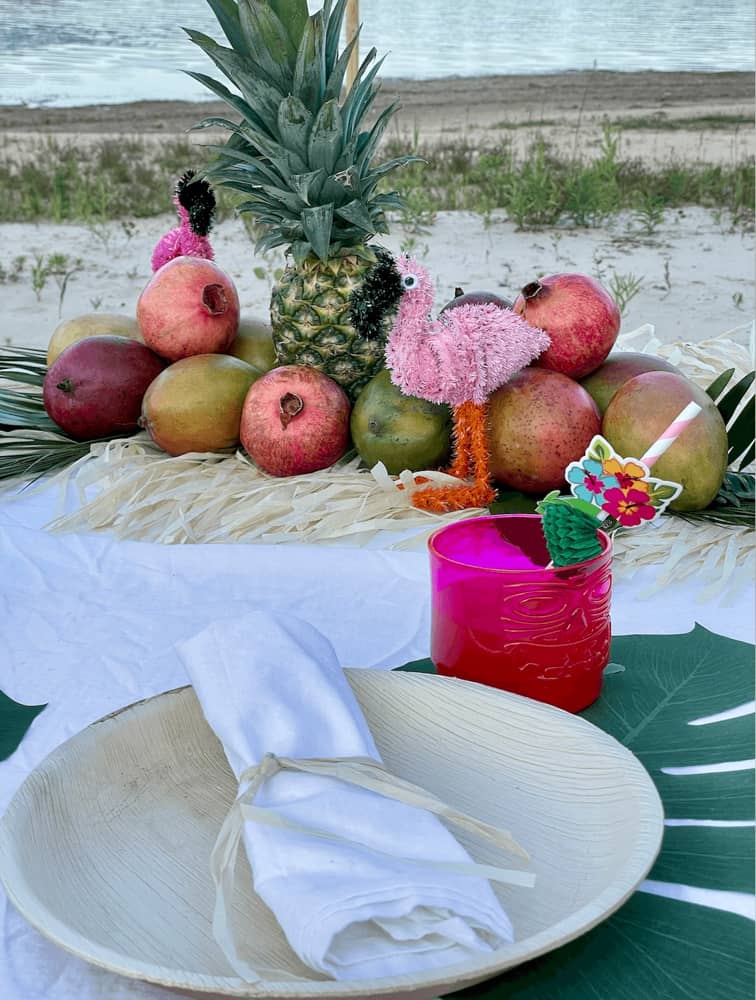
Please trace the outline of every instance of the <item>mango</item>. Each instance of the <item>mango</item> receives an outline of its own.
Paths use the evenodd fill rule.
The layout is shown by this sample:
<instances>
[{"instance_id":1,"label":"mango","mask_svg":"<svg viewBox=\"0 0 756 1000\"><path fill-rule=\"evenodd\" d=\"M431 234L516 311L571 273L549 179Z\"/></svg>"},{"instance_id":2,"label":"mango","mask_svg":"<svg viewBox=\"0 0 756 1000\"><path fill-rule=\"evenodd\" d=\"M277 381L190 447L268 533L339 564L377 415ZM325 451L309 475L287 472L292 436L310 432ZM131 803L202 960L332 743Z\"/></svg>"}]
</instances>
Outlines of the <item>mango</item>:
<instances>
[{"instance_id":1,"label":"mango","mask_svg":"<svg viewBox=\"0 0 756 1000\"><path fill-rule=\"evenodd\" d=\"M171 455L175 456L191 452L230 452L239 445L242 409L248 390L260 375L253 367L240 359L221 354L205 354L188 357L169 366L152 383L144 396L140 423L156 444Z\"/></svg>"},{"instance_id":2,"label":"mango","mask_svg":"<svg viewBox=\"0 0 756 1000\"><path fill-rule=\"evenodd\" d=\"M600 416L597 406L583 387L566 375L544 368L531 367L520 371L492 395L489 401L487 420L492 474L498 482L526 493L543 493L563 486L566 465L582 457L593 436L600 432Z\"/></svg>"},{"instance_id":3,"label":"mango","mask_svg":"<svg viewBox=\"0 0 756 1000\"><path fill-rule=\"evenodd\" d=\"M136 319L125 315L101 313L90 313L81 315L62 321L54 330L49 343L47 353L47 363L49 368L64 349L73 343L92 336L109 335L129 338L143 343L143 340Z\"/></svg>"},{"instance_id":4,"label":"mango","mask_svg":"<svg viewBox=\"0 0 756 1000\"><path fill-rule=\"evenodd\" d=\"M269 323L262 320L249 318L241 318L237 335L227 353L247 362L262 374L279 365L272 339L272 329Z\"/></svg>"},{"instance_id":5,"label":"mango","mask_svg":"<svg viewBox=\"0 0 756 1000\"><path fill-rule=\"evenodd\" d=\"M390 474L395 475L407 469L414 471L437 468L447 461L451 448L451 412L448 406L436 404L405 394L391 382L389 370L382 370L366 385L355 402L351 417L351 431L353 442L362 460L371 467L381 460Z\"/></svg>"},{"instance_id":6,"label":"mango","mask_svg":"<svg viewBox=\"0 0 756 1000\"><path fill-rule=\"evenodd\" d=\"M79 440L89 440L131 433L137 429L143 397L153 381L164 369L165 361L140 342L125 337L101 335L83 339L68 346L48 369L43 382L43 399L46 412L66 433Z\"/></svg>"},{"instance_id":7,"label":"mango","mask_svg":"<svg viewBox=\"0 0 756 1000\"><path fill-rule=\"evenodd\" d=\"M652 355L634 352L612 352L601 366L585 378L581 379L580 383L589 393L603 415L613 397L620 387L636 375L652 371L663 371L680 374L679 369L666 360Z\"/></svg>"},{"instance_id":8,"label":"mango","mask_svg":"<svg viewBox=\"0 0 756 1000\"><path fill-rule=\"evenodd\" d=\"M682 493L669 507L674 510L691 511L707 508L720 489L727 467L727 434L725 424L715 404L703 389L680 374L656 371L637 375L622 386L613 397L604 415L602 433L621 456L641 458L650 445L655 442L689 402L695 401L703 410L669 448L653 465L651 473L654 477L679 483L684 487Z\"/></svg>"}]
</instances>

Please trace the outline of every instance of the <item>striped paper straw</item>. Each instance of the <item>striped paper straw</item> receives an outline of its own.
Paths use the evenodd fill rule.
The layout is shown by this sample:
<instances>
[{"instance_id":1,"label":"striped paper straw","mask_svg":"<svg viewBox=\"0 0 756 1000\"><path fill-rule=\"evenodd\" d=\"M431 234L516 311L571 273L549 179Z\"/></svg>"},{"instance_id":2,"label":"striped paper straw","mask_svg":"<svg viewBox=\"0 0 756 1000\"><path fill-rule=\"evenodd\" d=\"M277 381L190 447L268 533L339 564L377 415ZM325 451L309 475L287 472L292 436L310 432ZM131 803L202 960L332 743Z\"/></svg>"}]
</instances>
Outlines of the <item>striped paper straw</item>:
<instances>
[{"instance_id":1,"label":"striped paper straw","mask_svg":"<svg viewBox=\"0 0 756 1000\"><path fill-rule=\"evenodd\" d=\"M640 460L650 469L659 457L665 453L672 444L697 416L701 411L701 407L694 402L690 402L678 415L662 434L648 449Z\"/></svg>"}]
</instances>

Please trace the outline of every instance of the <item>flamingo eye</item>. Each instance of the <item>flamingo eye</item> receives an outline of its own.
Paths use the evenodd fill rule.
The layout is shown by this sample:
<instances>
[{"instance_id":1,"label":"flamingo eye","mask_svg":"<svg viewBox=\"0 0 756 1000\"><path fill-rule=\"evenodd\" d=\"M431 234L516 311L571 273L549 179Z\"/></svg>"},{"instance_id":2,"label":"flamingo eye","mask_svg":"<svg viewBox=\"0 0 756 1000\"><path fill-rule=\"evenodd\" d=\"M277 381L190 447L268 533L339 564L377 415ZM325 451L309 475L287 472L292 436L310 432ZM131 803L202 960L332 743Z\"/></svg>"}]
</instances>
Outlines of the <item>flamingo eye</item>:
<instances>
[{"instance_id":1,"label":"flamingo eye","mask_svg":"<svg viewBox=\"0 0 756 1000\"><path fill-rule=\"evenodd\" d=\"M418 279L416 275L408 274L403 277L402 282L405 289L410 289L415 288L418 284Z\"/></svg>"}]
</instances>

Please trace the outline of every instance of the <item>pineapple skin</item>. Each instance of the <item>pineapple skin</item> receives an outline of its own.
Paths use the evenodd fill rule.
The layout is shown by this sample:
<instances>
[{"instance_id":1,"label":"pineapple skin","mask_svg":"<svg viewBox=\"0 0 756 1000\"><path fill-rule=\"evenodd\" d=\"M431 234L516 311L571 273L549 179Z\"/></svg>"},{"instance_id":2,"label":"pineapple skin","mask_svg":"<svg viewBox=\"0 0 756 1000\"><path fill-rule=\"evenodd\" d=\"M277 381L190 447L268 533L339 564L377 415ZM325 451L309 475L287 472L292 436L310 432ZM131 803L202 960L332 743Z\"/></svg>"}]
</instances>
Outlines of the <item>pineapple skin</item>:
<instances>
[{"instance_id":1,"label":"pineapple skin","mask_svg":"<svg viewBox=\"0 0 756 1000\"><path fill-rule=\"evenodd\" d=\"M353 404L362 389L385 365L385 344L392 322L390 314L385 318L382 336L366 338L357 333L350 320L350 293L360 286L372 263L354 255L333 257L324 262L311 254L300 266L288 265L271 293L271 318L275 351L279 365L301 365L317 368L341 385Z\"/></svg>"}]
</instances>

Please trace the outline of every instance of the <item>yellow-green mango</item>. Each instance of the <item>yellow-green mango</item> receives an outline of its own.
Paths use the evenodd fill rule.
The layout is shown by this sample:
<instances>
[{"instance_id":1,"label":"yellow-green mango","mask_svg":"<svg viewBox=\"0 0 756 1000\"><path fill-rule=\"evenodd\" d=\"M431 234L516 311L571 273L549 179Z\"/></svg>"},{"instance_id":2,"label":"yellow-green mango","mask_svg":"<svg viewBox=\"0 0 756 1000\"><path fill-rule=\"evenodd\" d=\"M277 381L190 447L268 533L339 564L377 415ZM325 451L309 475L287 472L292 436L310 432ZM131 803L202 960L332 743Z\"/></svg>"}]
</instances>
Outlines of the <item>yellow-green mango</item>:
<instances>
[{"instance_id":1,"label":"yellow-green mango","mask_svg":"<svg viewBox=\"0 0 756 1000\"><path fill-rule=\"evenodd\" d=\"M366 385L355 402L351 417L351 431L353 442L362 460L370 467L380 461L384 463L389 473L395 475L407 469L414 471L439 468L448 459L451 448L451 412L448 406L436 404L405 394L391 382L389 370L382 370Z\"/></svg>"},{"instance_id":2,"label":"yellow-green mango","mask_svg":"<svg viewBox=\"0 0 756 1000\"><path fill-rule=\"evenodd\" d=\"M270 324L258 319L242 318L239 324L239 330L236 338L229 349L228 353L249 363L262 374L278 366L275 350L272 339L272 329Z\"/></svg>"},{"instance_id":3,"label":"yellow-green mango","mask_svg":"<svg viewBox=\"0 0 756 1000\"><path fill-rule=\"evenodd\" d=\"M159 447L174 456L194 452L230 452L238 446L242 409L247 392L260 375L253 367L240 359L223 354L192 355L167 367L152 383L144 396L140 423Z\"/></svg>"},{"instance_id":4,"label":"yellow-green mango","mask_svg":"<svg viewBox=\"0 0 756 1000\"><path fill-rule=\"evenodd\" d=\"M47 353L47 363L50 367L64 349L73 343L92 336L109 335L129 338L144 343L143 339L135 318L119 314L92 313L81 315L62 321L54 330L49 343Z\"/></svg>"}]
</instances>

